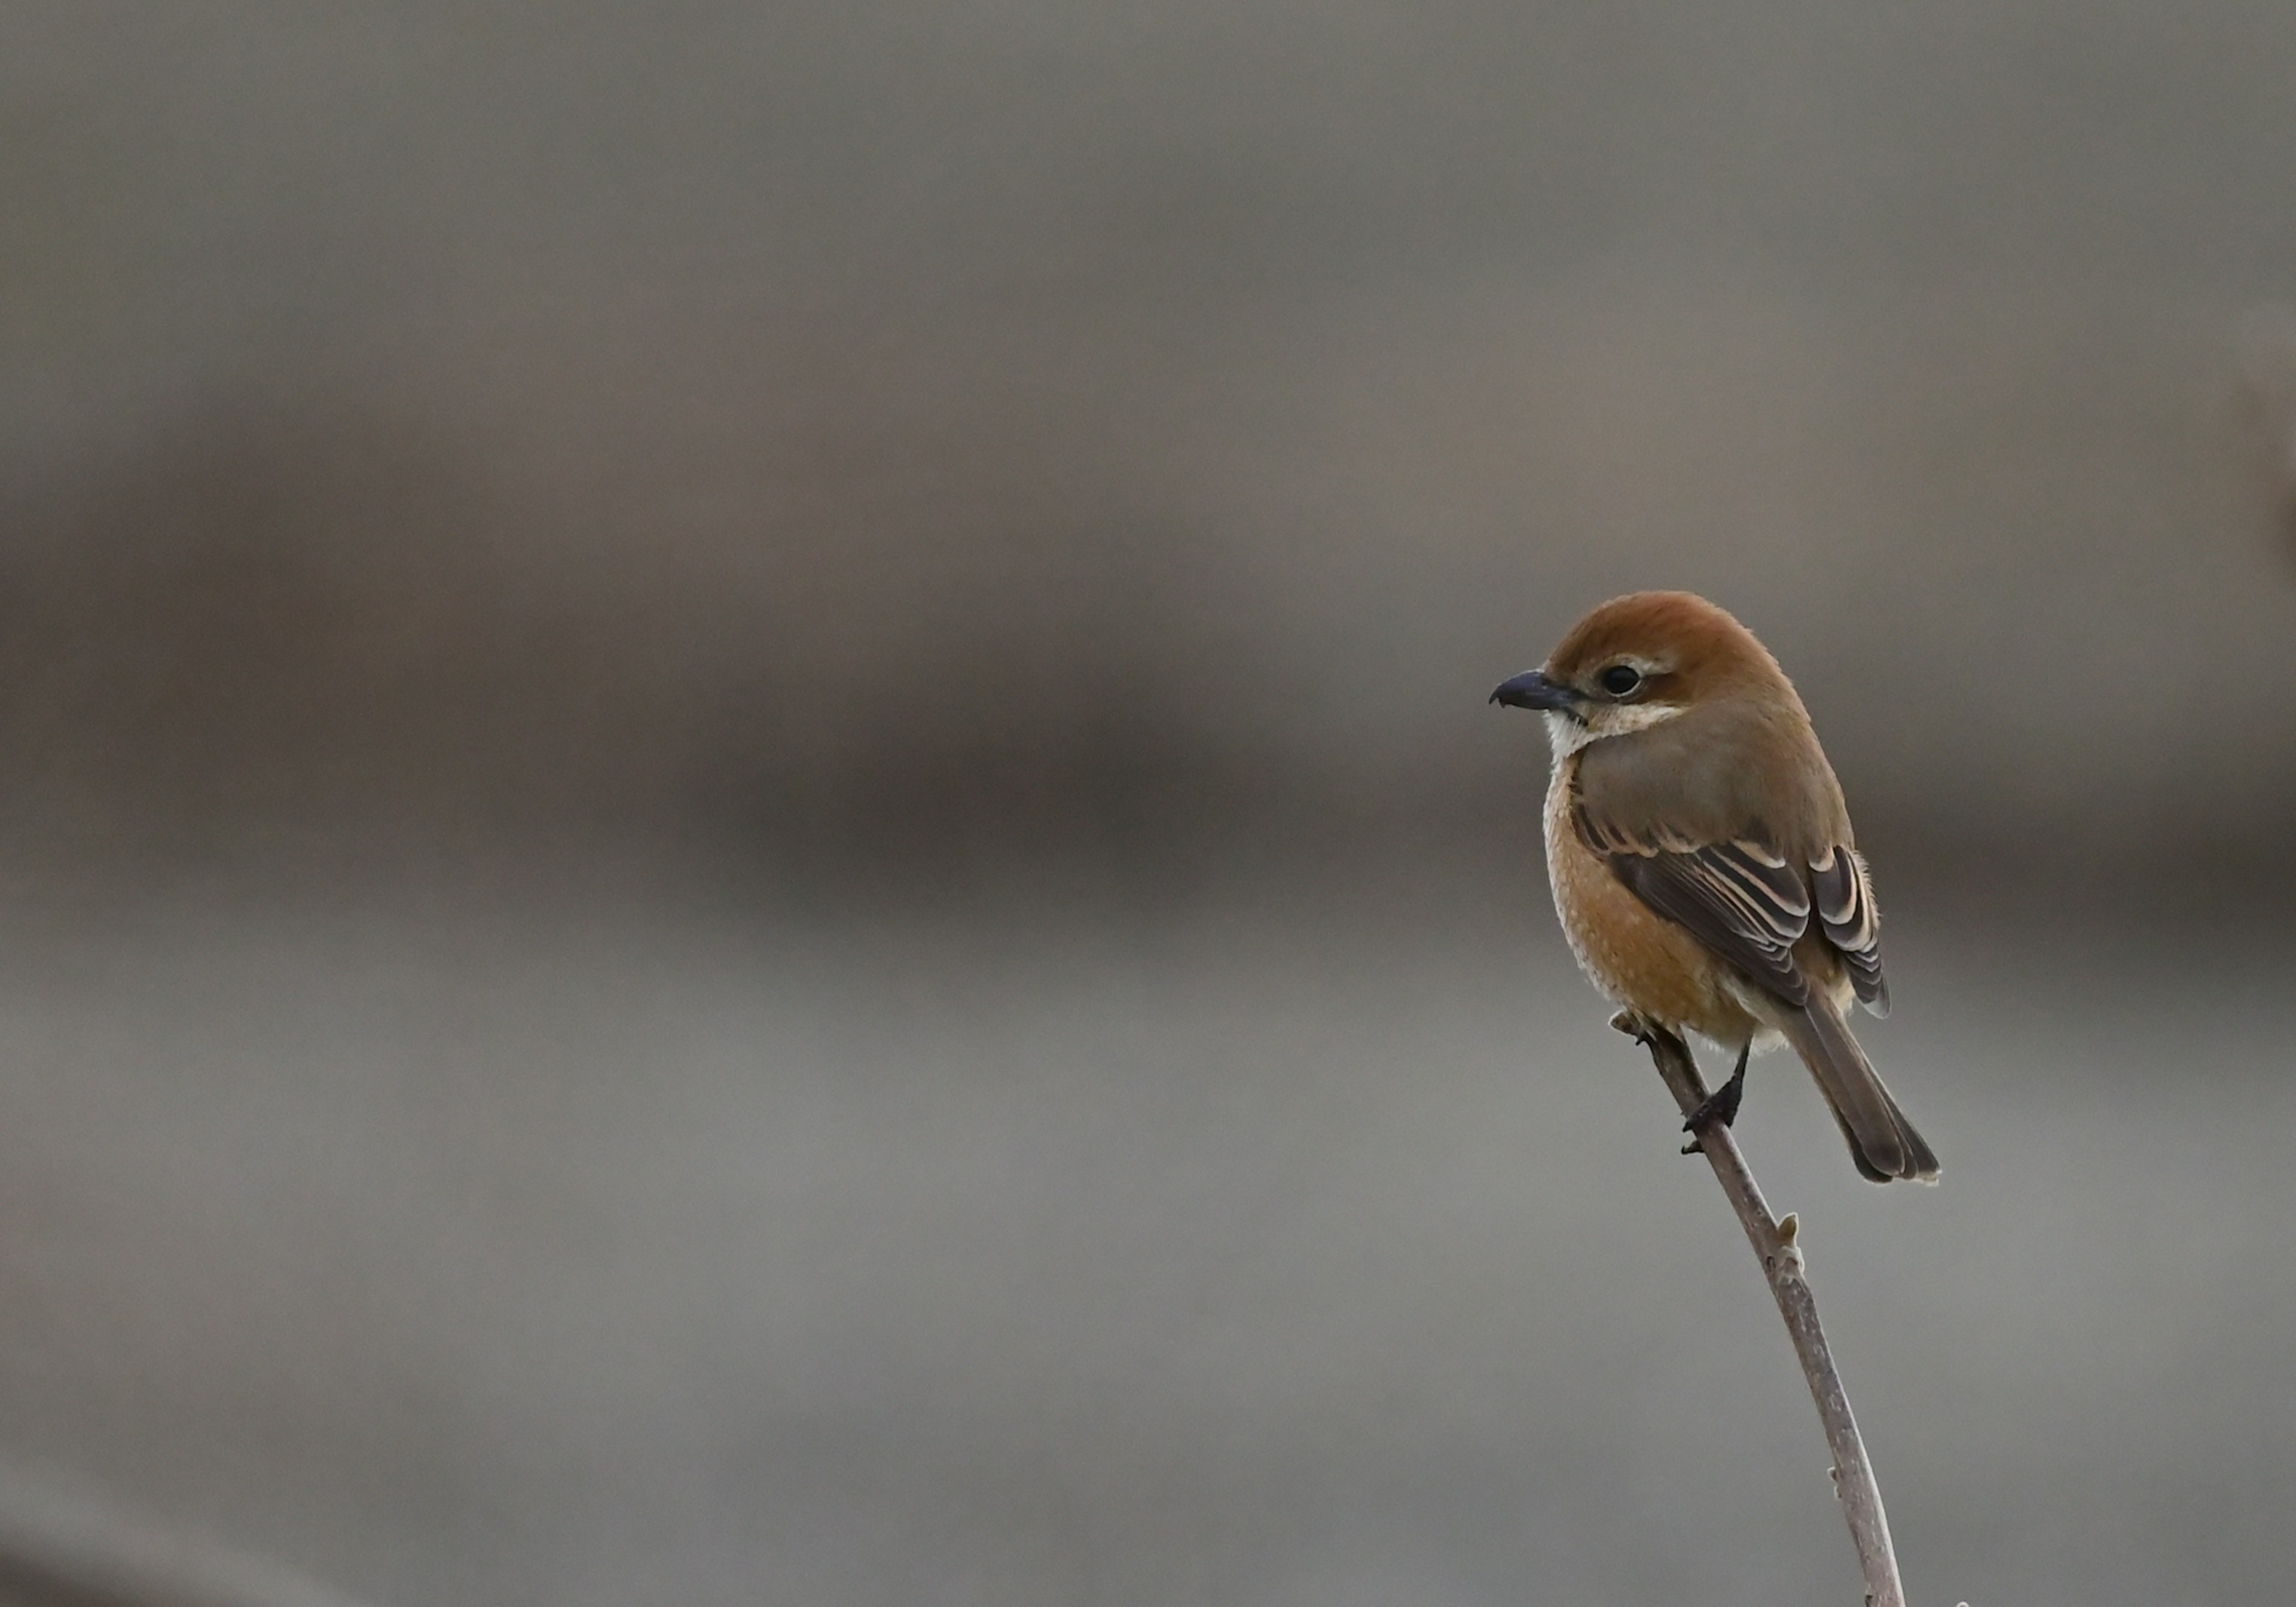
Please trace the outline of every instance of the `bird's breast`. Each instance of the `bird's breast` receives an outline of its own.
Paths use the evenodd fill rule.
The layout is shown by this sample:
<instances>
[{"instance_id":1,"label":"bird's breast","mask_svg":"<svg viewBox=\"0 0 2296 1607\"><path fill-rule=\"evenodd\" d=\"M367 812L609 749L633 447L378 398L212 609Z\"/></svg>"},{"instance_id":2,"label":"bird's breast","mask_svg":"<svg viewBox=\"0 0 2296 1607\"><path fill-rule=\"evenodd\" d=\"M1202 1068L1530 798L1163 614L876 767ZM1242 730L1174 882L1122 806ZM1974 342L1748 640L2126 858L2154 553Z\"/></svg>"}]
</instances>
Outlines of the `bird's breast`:
<instances>
[{"instance_id":1,"label":"bird's breast","mask_svg":"<svg viewBox=\"0 0 2296 1607\"><path fill-rule=\"evenodd\" d=\"M1693 1030L1720 1044L1736 1045L1756 1033L1759 1025L1738 1001L1722 965L1686 930L1652 912L1630 892L1578 835L1571 821L1572 775L1579 756L1572 755L1557 767L1545 802L1544 831L1550 883L1560 922L1582 970L1607 997L1662 1022Z\"/></svg>"}]
</instances>

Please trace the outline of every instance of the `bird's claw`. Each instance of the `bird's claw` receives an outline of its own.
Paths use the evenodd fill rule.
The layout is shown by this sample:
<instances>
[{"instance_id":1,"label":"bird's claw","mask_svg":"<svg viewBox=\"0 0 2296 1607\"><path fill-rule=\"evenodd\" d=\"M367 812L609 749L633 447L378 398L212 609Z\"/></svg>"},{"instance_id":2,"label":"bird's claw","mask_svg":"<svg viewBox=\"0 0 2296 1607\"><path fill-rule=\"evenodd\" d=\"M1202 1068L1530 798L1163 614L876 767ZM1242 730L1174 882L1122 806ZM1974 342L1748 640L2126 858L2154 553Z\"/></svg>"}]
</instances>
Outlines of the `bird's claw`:
<instances>
[{"instance_id":1,"label":"bird's claw","mask_svg":"<svg viewBox=\"0 0 2296 1607\"><path fill-rule=\"evenodd\" d=\"M1730 1079L1698 1104L1685 1119L1682 1127L1685 1132L1694 1132L1710 1123L1717 1122L1725 1127L1733 1127L1742 1100L1744 1086L1744 1074L1742 1066Z\"/></svg>"},{"instance_id":2,"label":"bird's claw","mask_svg":"<svg viewBox=\"0 0 2296 1607\"><path fill-rule=\"evenodd\" d=\"M1751 1047L1742 1050L1731 1077L1694 1108L1683 1123L1683 1130L1696 1135L1715 1122L1726 1127L1733 1126L1743 1097L1747 1063ZM1684 1154L1701 1152L1702 1146L1696 1136L1681 1150Z\"/></svg>"}]
</instances>

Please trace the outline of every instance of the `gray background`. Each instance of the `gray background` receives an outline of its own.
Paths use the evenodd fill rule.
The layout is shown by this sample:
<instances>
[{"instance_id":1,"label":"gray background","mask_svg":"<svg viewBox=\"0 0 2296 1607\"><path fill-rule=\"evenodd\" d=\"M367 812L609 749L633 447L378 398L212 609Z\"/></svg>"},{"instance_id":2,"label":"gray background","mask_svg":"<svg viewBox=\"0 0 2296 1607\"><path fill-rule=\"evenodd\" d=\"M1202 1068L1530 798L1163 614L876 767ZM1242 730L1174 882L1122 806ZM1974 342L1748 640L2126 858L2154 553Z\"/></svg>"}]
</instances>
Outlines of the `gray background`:
<instances>
[{"instance_id":1,"label":"gray background","mask_svg":"<svg viewBox=\"0 0 2296 1607\"><path fill-rule=\"evenodd\" d=\"M2296 1017L2296 570L2288 542L2296 337L2254 309L2296 291L2296 19L2285 6L1319 5L159 4L0 9L0 1456L36 1485L247 1547L378 1601L1407 1603L1855 1599L1814 1420L1737 1230L1553 931L1535 846L1542 743L1481 699L1595 600L1645 584L1699 588L1741 613L1796 674L1877 862L1898 1013L1866 1037L1947 1168L1937 1192L1860 1185L1798 1068L1764 1062L1741 1132L1777 1207L1796 1209L1921 1603L2282 1603L2296 1479L2286 1044Z\"/></svg>"}]
</instances>

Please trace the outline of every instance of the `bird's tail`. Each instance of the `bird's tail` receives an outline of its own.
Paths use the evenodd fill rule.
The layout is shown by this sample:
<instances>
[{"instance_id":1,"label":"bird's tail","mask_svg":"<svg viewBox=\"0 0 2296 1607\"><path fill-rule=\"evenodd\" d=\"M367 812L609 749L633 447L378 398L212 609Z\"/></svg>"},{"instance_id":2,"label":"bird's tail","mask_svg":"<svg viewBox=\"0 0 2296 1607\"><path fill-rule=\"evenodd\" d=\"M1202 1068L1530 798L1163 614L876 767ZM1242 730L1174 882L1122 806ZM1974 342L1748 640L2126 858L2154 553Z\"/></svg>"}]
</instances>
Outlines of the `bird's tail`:
<instances>
[{"instance_id":1,"label":"bird's tail","mask_svg":"<svg viewBox=\"0 0 2296 1607\"><path fill-rule=\"evenodd\" d=\"M1933 1183L1939 1173L1936 1155L1898 1108L1831 1001L1814 997L1808 1008L1786 1013L1777 1025L1812 1072L1845 1136L1859 1174L1878 1184L1903 1178Z\"/></svg>"}]
</instances>

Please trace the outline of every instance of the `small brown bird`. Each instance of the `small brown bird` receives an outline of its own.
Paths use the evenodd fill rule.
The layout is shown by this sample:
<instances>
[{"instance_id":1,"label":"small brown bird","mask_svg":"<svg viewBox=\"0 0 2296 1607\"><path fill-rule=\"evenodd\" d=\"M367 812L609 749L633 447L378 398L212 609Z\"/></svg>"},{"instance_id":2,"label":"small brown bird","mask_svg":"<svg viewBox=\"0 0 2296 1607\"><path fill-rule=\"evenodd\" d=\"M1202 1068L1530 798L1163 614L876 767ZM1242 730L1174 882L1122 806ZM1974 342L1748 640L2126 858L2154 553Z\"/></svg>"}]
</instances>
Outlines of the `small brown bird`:
<instances>
[{"instance_id":1,"label":"small brown bird","mask_svg":"<svg viewBox=\"0 0 2296 1607\"><path fill-rule=\"evenodd\" d=\"M1879 1016L1888 1009L1874 897L1839 786L1799 696L1773 656L1731 614L1690 593L1649 592L1617 598L1593 610L1567 634L1543 667L1501 683L1491 701L1545 712L1556 761L1544 810L1550 881L1562 925L1585 972L1608 997L1673 1031L1693 1030L1738 1054L1733 1077L1708 1104L1726 1122L1734 1116L1751 1050L1789 1042L1809 1068L1847 1138L1858 1172L1874 1182L1936 1179L1939 1162L1882 1083L1846 1024L1852 997Z\"/></svg>"}]
</instances>

